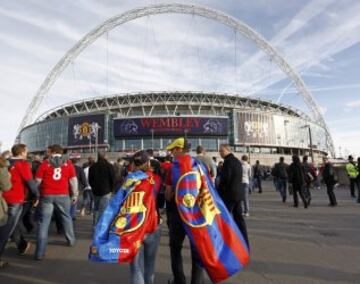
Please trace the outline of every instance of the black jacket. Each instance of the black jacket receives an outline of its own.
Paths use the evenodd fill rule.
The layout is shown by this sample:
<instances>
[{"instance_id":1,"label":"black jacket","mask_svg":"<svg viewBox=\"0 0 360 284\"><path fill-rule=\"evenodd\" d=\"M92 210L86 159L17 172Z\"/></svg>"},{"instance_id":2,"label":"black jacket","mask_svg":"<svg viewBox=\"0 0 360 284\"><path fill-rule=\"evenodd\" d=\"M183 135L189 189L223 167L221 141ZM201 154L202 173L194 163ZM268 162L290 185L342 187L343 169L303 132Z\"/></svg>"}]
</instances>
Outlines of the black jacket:
<instances>
[{"instance_id":1,"label":"black jacket","mask_svg":"<svg viewBox=\"0 0 360 284\"><path fill-rule=\"evenodd\" d=\"M232 202L236 202L242 200L242 195L240 189L240 185L242 181L242 165L240 161L231 153L225 157L223 167L221 171L220 180L218 191L221 197L225 203Z\"/></svg>"},{"instance_id":2,"label":"black jacket","mask_svg":"<svg viewBox=\"0 0 360 284\"><path fill-rule=\"evenodd\" d=\"M293 184L294 187L301 187L305 185L305 174L302 166L299 160L298 162L294 162L289 166L288 170L289 182Z\"/></svg>"},{"instance_id":3,"label":"black jacket","mask_svg":"<svg viewBox=\"0 0 360 284\"><path fill-rule=\"evenodd\" d=\"M283 162L280 162L275 164L273 169L272 171L272 175L277 178L282 179L287 179L288 177L288 166L287 164Z\"/></svg>"},{"instance_id":4,"label":"black jacket","mask_svg":"<svg viewBox=\"0 0 360 284\"><path fill-rule=\"evenodd\" d=\"M326 185L330 186L335 185L336 181L335 179L335 175L333 167L331 164L332 163L326 163L324 167L324 169L322 175L323 180Z\"/></svg>"},{"instance_id":5,"label":"black jacket","mask_svg":"<svg viewBox=\"0 0 360 284\"><path fill-rule=\"evenodd\" d=\"M89 168L89 183L92 189L93 194L96 196L102 196L107 194L113 191L115 186L115 174L114 167L105 159L100 159Z\"/></svg>"}]
</instances>

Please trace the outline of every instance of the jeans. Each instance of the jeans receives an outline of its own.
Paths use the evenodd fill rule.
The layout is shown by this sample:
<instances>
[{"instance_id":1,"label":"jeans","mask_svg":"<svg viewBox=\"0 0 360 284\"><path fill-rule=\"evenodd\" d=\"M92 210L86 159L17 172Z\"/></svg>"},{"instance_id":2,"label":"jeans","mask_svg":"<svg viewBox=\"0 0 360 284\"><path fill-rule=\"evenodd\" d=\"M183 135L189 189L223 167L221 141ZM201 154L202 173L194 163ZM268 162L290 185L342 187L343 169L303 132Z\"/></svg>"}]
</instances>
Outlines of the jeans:
<instances>
[{"instance_id":1,"label":"jeans","mask_svg":"<svg viewBox=\"0 0 360 284\"><path fill-rule=\"evenodd\" d=\"M70 214L73 220L76 219L76 215L77 203L78 203L77 201L74 205L73 202L70 207Z\"/></svg>"},{"instance_id":2,"label":"jeans","mask_svg":"<svg viewBox=\"0 0 360 284\"><path fill-rule=\"evenodd\" d=\"M168 210L167 213L168 218L167 222L169 227L169 239L170 243L171 265L172 271L174 278L174 284L186 284L186 280L183 267L183 261L181 252L186 234L184 229L178 212L174 210ZM191 284L203 284L203 268L199 265L200 261L199 257L195 249L191 245L192 272L191 273Z\"/></svg>"},{"instance_id":3,"label":"jeans","mask_svg":"<svg viewBox=\"0 0 360 284\"><path fill-rule=\"evenodd\" d=\"M147 235L142 246L142 247L136 256L134 260L130 265L131 279L131 284L153 284L155 277L155 269L156 257L157 251L161 236L161 228L159 227L154 233Z\"/></svg>"},{"instance_id":4,"label":"jeans","mask_svg":"<svg viewBox=\"0 0 360 284\"><path fill-rule=\"evenodd\" d=\"M82 206L80 207L87 209L91 213L93 211L94 201L94 196L91 190L87 189L85 189L83 193L83 197Z\"/></svg>"},{"instance_id":5,"label":"jeans","mask_svg":"<svg viewBox=\"0 0 360 284\"><path fill-rule=\"evenodd\" d=\"M242 213L246 214L249 213L249 184L245 183L241 183L240 188L241 192L242 190L243 200L241 201Z\"/></svg>"},{"instance_id":6,"label":"jeans","mask_svg":"<svg viewBox=\"0 0 360 284\"><path fill-rule=\"evenodd\" d=\"M280 194L284 202L286 200L287 194L286 189L287 191L287 183L286 179L277 178L275 184L276 182L276 186L277 190Z\"/></svg>"},{"instance_id":7,"label":"jeans","mask_svg":"<svg viewBox=\"0 0 360 284\"><path fill-rule=\"evenodd\" d=\"M357 202L360 203L360 178L358 175L357 182L358 194L357 198Z\"/></svg>"},{"instance_id":8,"label":"jeans","mask_svg":"<svg viewBox=\"0 0 360 284\"><path fill-rule=\"evenodd\" d=\"M257 191L260 193L262 193L262 181L261 176L254 176L253 192L257 186L259 190Z\"/></svg>"},{"instance_id":9,"label":"jeans","mask_svg":"<svg viewBox=\"0 0 360 284\"><path fill-rule=\"evenodd\" d=\"M93 221L93 225L94 227L97 223L100 217L107 206L108 205L111 198L111 193L109 193L107 194L102 196L98 196L94 195L94 210Z\"/></svg>"},{"instance_id":10,"label":"jeans","mask_svg":"<svg viewBox=\"0 0 360 284\"><path fill-rule=\"evenodd\" d=\"M41 215L38 221L37 244L36 248L35 257L39 259L43 258L46 248L48 236L48 231L54 209L55 207L59 215L61 224L63 228L66 239L69 245L75 245L75 238L72 219L70 215L70 197L67 195L49 195L41 197L39 206L40 206Z\"/></svg>"},{"instance_id":11,"label":"jeans","mask_svg":"<svg viewBox=\"0 0 360 284\"><path fill-rule=\"evenodd\" d=\"M7 215L8 213L8 218L7 223L3 226L0 227L0 260L4 251L8 240L14 231L19 221L23 208L23 204L19 203L20 204L9 204L8 206L8 210Z\"/></svg>"},{"instance_id":12,"label":"jeans","mask_svg":"<svg viewBox=\"0 0 360 284\"><path fill-rule=\"evenodd\" d=\"M25 240L24 235L24 231L26 220L24 223L24 216L26 216L31 212L32 206L32 202L30 201L26 201L28 202L23 203L23 209L20 216L19 220L15 228L12 233L11 238L11 240L15 243L17 248L20 253L24 252L29 242ZM28 220L26 221L32 222L32 220ZM31 224L30 222L28 225Z\"/></svg>"}]
</instances>

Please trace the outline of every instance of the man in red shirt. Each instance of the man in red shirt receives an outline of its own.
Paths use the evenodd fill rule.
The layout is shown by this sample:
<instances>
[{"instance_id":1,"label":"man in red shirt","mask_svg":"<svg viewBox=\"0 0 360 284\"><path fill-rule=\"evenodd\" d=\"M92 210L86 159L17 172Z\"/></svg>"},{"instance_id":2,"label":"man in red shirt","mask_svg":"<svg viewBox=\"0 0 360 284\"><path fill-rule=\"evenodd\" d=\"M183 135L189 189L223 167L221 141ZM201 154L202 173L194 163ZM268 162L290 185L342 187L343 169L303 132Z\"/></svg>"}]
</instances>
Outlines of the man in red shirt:
<instances>
[{"instance_id":1,"label":"man in red shirt","mask_svg":"<svg viewBox=\"0 0 360 284\"><path fill-rule=\"evenodd\" d=\"M57 145L53 145L49 147L50 157L41 164L36 174L36 180L40 185L40 217L38 222L37 245L35 255L36 260L42 260L44 256L46 248L48 236L48 230L54 209L56 208L59 214L64 231L65 236L69 246L73 246L75 243L75 238L72 219L70 215L70 210L71 202L75 204L78 196L78 184L75 169L72 163L63 156L63 150L61 146Z\"/></svg>"},{"instance_id":2,"label":"man in red shirt","mask_svg":"<svg viewBox=\"0 0 360 284\"><path fill-rule=\"evenodd\" d=\"M9 238L13 233L19 221L23 209L23 205L25 201L26 194L28 189L32 192L36 200L33 206L36 206L38 202L39 194L37 187L32 175L30 164L26 161L27 153L26 145L22 144L18 144L13 146L11 150L13 157L9 161L9 172L11 175L11 189L3 194L3 197L6 201L8 205L8 219L6 225L0 227L0 270L8 264L1 260L1 257L4 251L7 242ZM30 243L25 240L20 232L17 244L21 254L25 254L30 248Z\"/></svg>"}]
</instances>

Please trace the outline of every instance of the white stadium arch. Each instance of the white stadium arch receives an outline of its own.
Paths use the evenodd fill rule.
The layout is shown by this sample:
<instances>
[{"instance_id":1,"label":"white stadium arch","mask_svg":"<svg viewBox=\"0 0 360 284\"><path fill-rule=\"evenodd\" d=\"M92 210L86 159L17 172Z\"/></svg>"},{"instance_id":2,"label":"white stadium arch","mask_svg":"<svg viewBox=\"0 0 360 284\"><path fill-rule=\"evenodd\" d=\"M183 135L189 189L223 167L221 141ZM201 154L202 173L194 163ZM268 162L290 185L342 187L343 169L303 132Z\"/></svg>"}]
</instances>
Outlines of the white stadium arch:
<instances>
[{"instance_id":1,"label":"white stadium arch","mask_svg":"<svg viewBox=\"0 0 360 284\"><path fill-rule=\"evenodd\" d=\"M134 9L113 17L107 20L92 30L76 43L60 60L53 68L48 75L33 98L19 127L18 134L20 133L21 129L30 124L34 121L34 117L43 100L47 95L49 90L56 80L66 68L83 50L94 42L100 36L118 26L136 19L152 15L163 14L186 14L195 15L207 18L223 24L234 29L252 41L271 58L286 75L290 78L309 109L315 121L325 128L327 133L327 143L330 153L334 154L334 147L332 138L319 107L303 81L299 75L287 62L284 57L277 52L264 37L249 26L236 18L217 10L202 6L174 3L169 4L156 4Z\"/></svg>"}]
</instances>

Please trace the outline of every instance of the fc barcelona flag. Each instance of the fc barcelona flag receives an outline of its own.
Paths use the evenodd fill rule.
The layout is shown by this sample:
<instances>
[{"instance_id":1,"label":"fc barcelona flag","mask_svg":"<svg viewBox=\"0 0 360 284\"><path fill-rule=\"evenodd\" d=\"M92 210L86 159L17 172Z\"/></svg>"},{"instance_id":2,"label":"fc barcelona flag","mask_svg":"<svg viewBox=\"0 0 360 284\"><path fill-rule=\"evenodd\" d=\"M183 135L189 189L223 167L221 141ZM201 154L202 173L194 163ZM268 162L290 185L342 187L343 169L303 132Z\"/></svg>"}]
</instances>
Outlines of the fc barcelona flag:
<instances>
[{"instance_id":1,"label":"fc barcelona flag","mask_svg":"<svg viewBox=\"0 0 360 284\"><path fill-rule=\"evenodd\" d=\"M130 262L134 259L142 244L146 234L154 232L157 226L157 215L153 193L155 182L152 174L148 174L141 171L137 171L129 174L122 187L111 200L109 204L100 218L95 230L92 245L90 249L89 260L99 262L113 262L117 263Z\"/></svg>"},{"instance_id":2,"label":"fc barcelona flag","mask_svg":"<svg viewBox=\"0 0 360 284\"><path fill-rule=\"evenodd\" d=\"M172 171L172 178L174 183L176 204L186 232L192 244L196 248L201 260L201 264L206 270L212 281L216 283L225 280L242 269L250 260L249 253L249 249L241 233L207 175L206 171L200 162L188 155L184 155L175 159Z\"/></svg>"}]
</instances>

